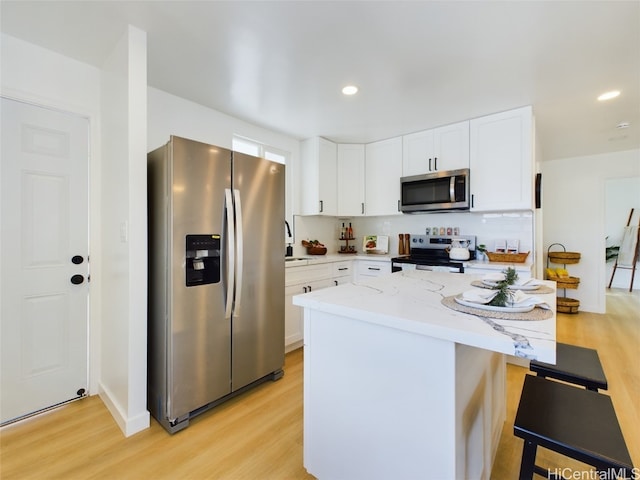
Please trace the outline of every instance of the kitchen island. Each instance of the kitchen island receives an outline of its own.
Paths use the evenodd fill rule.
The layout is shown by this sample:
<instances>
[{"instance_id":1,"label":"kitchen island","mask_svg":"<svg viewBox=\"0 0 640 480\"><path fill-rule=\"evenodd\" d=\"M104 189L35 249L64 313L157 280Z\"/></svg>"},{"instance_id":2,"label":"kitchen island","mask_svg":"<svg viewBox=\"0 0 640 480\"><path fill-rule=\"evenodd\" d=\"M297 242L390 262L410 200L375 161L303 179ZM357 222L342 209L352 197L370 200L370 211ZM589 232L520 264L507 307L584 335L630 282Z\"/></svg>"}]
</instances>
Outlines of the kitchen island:
<instances>
[{"instance_id":1,"label":"kitchen island","mask_svg":"<svg viewBox=\"0 0 640 480\"><path fill-rule=\"evenodd\" d=\"M555 283L543 282L548 293L537 295L551 307L546 319L500 319L454 310L450 301L452 297L472 288L471 282L480 280L479 276L420 271L405 271L294 297L294 304L304 307L304 461L307 471L321 480L346 479L489 478L505 415L505 354L555 363Z\"/></svg>"}]
</instances>

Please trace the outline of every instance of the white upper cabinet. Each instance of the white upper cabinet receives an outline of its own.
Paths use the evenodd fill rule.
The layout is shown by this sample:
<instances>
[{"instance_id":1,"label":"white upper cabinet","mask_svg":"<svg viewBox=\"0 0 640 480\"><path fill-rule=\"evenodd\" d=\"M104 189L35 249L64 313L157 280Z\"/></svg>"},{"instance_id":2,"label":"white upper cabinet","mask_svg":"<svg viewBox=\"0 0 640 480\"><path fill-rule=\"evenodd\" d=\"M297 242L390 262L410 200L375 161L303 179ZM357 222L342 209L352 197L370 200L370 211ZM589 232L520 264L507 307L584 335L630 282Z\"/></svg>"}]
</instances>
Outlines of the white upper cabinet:
<instances>
[{"instance_id":1,"label":"white upper cabinet","mask_svg":"<svg viewBox=\"0 0 640 480\"><path fill-rule=\"evenodd\" d=\"M402 136L368 144L365 148L365 215L370 216L389 215L400 214L399 204L400 200L400 178L402 174Z\"/></svg>"},{"instance_id":2,"label":"white upper cabinet","mask_svg":"<svg viewBox=\"0 0 640 480\"><path fill-rule=\"evenodd\" d=\"M352 217L365 215L365 148L364 144L338 144L337 149L337 215L343 217Z\"/></svg>"},{"instance_id":3,"label":"white upper cabinet","mask_svg":"<svg viewBox=\"0 0 640 480\"><path fill-rule=\"evenodd\" d=\"M403 167L402 176L420 175L440 171L469 168L469 120L449 125L408 135L403 136Z\"/></svg>"},{"instance_id":4,"label":"white upper cabinet","mask_svg":"<svg viewBox=\"0 0 640 480\"><path fill-rule=\"evenodd\" d=\"M337 184L336 180L337 170L337 144L320 137L313 137L302 142L301 149L300 179L302 186L300 197L301 201L300 214L305 215L328 215L333 216L337 215Z\"/></svg>"},{"instance_id":5,"label":"white upper cabinet","mask_svg":"<svg viewBox=\"0 0 640 480\"><path fill-rule=\"evenodd\" d=\"M470 120L470 163L471 211L533 210L534 157L533 152L533 119L532 108L528 106L522 108Z\"/></svg>"}]
</instances>

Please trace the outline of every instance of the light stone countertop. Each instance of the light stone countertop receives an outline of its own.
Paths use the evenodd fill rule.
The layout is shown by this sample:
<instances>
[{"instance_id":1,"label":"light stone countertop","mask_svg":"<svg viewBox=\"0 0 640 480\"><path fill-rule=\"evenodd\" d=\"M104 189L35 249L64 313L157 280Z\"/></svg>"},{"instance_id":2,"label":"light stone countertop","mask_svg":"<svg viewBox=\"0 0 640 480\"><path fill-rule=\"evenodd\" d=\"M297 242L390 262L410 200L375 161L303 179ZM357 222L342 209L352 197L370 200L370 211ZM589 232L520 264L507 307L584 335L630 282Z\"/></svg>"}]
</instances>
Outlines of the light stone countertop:
<instances>
[{"instance_id":1,"label":"light stone countertop","mask_svg":"<svg viewBox=\"0 0 640 480\"><path fill-rule=\"evenodd\" d=\"M301 266L328 263L333 263L342 261L361 260L368 260L375 261L390 262L393 257L392 255L369 254L362 253L352 254L342 254L334 253L336 254L316 255L309 255L289 257L291 259L285 261L285 267Z\"/></svg>"},{"instance_id":2,"label":"light stone countertop","mask_svg":"<svg viewBox=\"0 0 640 480\"><path fill-rule=\"evenodd\" d=\"M413 333L419 334L506 354L555 364L556 320L556 305L555 282L543 281L554 293L544 294L535 294L550 306L554 316L547 320L504 320L456 311L443 305L440 301L445 297L456 295L473 288L470 282L481 279L483 275L472 275L410 270L395 273L294 296L293 303L299 306Z\"/></svg>"}]
</instances>

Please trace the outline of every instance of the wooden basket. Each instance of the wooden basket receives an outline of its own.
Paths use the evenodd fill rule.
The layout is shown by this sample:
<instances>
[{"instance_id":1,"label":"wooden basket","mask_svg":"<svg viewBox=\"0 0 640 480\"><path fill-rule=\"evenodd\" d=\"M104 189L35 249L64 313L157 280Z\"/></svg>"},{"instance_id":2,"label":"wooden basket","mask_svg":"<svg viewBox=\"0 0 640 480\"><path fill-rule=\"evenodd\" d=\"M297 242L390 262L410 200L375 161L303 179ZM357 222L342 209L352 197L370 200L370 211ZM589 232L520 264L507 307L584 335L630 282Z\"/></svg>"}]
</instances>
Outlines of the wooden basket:
<instances>
[{"instance_id":1,"label":"wooden basket","mask_svg":"<svg viewBox=\"0 0 640 480\"><path fill-rule=\"evenodd\" d=\"M568 289L577 289L579 285L580 281L580 277L558 277L556 281L557 285L557 288Z\"/></svg>"},{"instance_id":2,"label":"wooden basket","mask_svg":"<svg viewBox=\"0 0 640 480\"><path fill-rule=\"evenodd\" d=\"M497 262L520 263L524 263L526 259L530 252L522 253L502 253L486 252L488 257L491 262Z\"/></svg>"},{"instance_id":3,"label":"wooden basket","mask_svg":"<svg viewBox=\"0 0 640 480\"><path fill-rule=\"evenodd\" d=\"M574 313L578 313L579 306L580 304L579 300L566 297L557 297L557 312L564 313L568 313L572 314Z\"/></svg>"},{"instance_id":4,"label":"wooden basket","mask_svg":"<svg viewBox=\"0 0 640 480\"><path fill-rule=\"evenodd\" d=\"M579 252L548 252L548 256L550 261L554 263L561 264L574 264L579 262L581 255Z\"/></svg>"},{"instance_id":5,"label":"wooden basket","mask_svg":"<svg viewBox=\"0 0 640 480\"><path fill-rule=\"evenodd\" d=\"M307 250L307 254L312 255L325 255L327 252L327 248L323 246L317 246L317 244L312 243L306 240L302 240L302 244Z\"/></svg>"},{"instance_id":6,"label":"wooden basket","mask_svg":"<svg viewBox=\"0 0 640 480\"><path fill-rule=\"evenodd\" d=\"M327 248L325 247L307 247L307 253L310 255L325 255L327 252Z\"/></svg>"}]
</instances>

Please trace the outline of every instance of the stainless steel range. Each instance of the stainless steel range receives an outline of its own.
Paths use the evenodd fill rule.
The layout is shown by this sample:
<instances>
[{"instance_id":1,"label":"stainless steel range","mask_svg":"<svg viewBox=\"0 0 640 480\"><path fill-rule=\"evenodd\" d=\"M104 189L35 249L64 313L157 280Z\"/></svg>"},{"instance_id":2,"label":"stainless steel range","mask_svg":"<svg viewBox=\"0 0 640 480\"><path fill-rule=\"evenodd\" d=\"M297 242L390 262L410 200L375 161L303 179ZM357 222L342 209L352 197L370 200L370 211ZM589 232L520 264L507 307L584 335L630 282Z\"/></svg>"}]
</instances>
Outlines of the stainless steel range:
<instances>
[{"instance_id":1,"label":"stainless steel range","mask_svg":"<svg viewBox=\"0 0 640 480\"><path fill-rule=\"evenodd\" d=\"M450 260L448 252L454 239L463 239L469 241L469 247L470 257L468 261L475 259L476 247L476 236L461 235L449 236L410 235L410 254L406 256L393 258L392 261L392 272L400 271L404 269L417 269L422 270L445 271L457 273L464 273L464 261Z\"/></svg>"}]
</instances>

